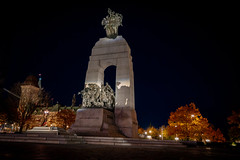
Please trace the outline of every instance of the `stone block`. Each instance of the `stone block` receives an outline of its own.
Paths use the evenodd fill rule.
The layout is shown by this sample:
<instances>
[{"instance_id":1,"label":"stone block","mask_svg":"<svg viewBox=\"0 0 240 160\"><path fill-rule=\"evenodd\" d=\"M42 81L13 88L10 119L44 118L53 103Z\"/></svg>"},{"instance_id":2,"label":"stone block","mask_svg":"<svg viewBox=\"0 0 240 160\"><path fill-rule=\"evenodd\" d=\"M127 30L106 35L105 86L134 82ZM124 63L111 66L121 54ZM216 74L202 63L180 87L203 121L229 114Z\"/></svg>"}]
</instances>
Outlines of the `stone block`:
<instances>
[{"instance_id":1,"label":"stone block","mask_svg":"<svg viewBox=\"0 0 240 160\"><path fill-rule=\"evenodd\" d=\"M86 108L84 109L79 109L77 112L75 123L73 124L69 130L70 133L75 133L78 135L86 135L105 136L116 136L114 135L113 134L113 130L118 133L119 132L117 127L111 127L115 124L114 120L114 116L113 112L107 110L102 108Z\"/></svg>"},{"instance_id":2,"label":"stone block","mask_svg":"<svg viewBox=\"0 0 240 160\"><path fill-rule=\"evenodd\" d=\"M122 108L115 108L115 122L116 124L119 128L122 133L128 137L133 137L137 138L138 136L137 131L138 125L137 118L135 110L134 110L130 108L124 107L120 107Z\"/></svg>"}]
</instances>

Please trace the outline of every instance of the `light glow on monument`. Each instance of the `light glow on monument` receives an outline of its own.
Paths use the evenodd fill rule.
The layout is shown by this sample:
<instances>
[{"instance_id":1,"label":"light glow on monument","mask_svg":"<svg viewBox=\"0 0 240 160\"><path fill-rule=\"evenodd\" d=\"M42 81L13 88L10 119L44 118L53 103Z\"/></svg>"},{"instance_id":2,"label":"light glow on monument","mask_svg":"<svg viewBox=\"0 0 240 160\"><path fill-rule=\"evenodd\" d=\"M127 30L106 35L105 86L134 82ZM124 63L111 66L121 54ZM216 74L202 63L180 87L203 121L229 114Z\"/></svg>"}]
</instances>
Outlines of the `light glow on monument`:
<instances>
[{"instance_id":1,"label":"light glow on monument","mask_svg":"<svg viewBox=\"0 0 240 160\"><path fill-rule=\"evenodd\" d=\"M126 105L128 104L128 98L126 98L125 106Z\"/></svg>"},{"instance_id":2,"label":"light glow on monument","mask_svg":"<svg viewBox=\"0 0 240 160\"><path fill-rule=\"evenodd\" d=\"M130 87L130 81L128 80L120 80L120 83L118 80L117 84L117 88L120 89L122 88L120 87Z\"/></svg>"},{"instance_id":3,"label":"light glow on monument","mask_svg":"<svg viewBox=\"0 0 240 160\"><path fill-rule=\"evenodd\" d=\"M102 25L104 26L104 29L106 29L106 33L108 38L113 38L113 39L117 37L118 33L118 27L121 26L122 26L122 22L123 16L121 14L117 13L116 13L109 8L108 11L109 16L108 14L102 21Z\"/></svg>"}]
</instances>

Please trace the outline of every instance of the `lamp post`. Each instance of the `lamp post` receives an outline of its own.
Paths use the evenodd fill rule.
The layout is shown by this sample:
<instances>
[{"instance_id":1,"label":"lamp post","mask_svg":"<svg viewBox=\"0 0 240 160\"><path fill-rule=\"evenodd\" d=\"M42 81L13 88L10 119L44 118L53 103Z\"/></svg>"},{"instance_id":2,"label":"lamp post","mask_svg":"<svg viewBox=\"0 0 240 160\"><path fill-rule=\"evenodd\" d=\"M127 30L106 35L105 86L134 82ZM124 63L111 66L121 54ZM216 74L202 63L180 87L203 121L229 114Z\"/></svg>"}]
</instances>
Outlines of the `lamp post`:
<instances>
[{"instance_id":1,"label":"lamp post","mask_svg":"<svg viewBox=\"0 0 240 160\"><path fill-rule=\"evenodd\" d=\"M163 126L161 129L161 137L163 141Z\"/></svg>"},{"instance_id":2,"label":"lamp post","mask_svg":"<svg viewBox=\"0 0 240 160\"><path fill-rule=\"evenodd\" d=\"M50 111L46 110L44 112L44 120L41 126L42 126L46 125L44 124L47 123L47 119L49 112Z\"/></svg>"}]
</instances>

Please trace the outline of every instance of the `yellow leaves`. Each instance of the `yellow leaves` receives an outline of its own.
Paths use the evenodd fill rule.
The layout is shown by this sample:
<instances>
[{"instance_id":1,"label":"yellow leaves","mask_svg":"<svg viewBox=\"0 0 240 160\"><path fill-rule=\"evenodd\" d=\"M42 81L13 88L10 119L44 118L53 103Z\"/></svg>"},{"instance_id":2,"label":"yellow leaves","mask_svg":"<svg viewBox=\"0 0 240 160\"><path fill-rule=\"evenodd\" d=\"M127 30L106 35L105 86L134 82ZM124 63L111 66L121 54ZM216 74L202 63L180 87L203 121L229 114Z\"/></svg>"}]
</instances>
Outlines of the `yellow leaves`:
<instances>
[{"instance_id":1,"label":"yellow leaves","mask_svg":"<svg viewBox=\"0 0 240 160\"><path fill-rule=\"evenodd\" d=\"M139 129L138 127L138 134L144 134L144 129L140 127Z\"/></svg>"},{"instance_id":2,"label":"yellow leaves","mask_svg":"<svg viewBox=\"0 0 240 160\"><path fill-rule=\"evenodd\" d=\"M0 125L6 122L7 120L7 114L5 113L0 113Z\"/></svg>"},{"instance_id":3,"label":"yellow leaves","mask_svg":"<svg viewBox=\"0 0 240 160\"><path fill-rule=\"evenodd\" d=\"M56 126L66 129L68 129L75 121L75 119L76 115L74 111L67 109L63 109L65 110L62 110L56 114L56 120L55 122Z\"/></svg>"},{"instance_id":4,"label":"yellow leaves","mask_svg":"<svg viewBox=\"0 0 240 160\"><path fill-rule=\"evenodd\" d=\"M222 142L225 140L220 130L214 131L210 126L208 122L207 118L203 118L199 110L194 103L191 103L191 104L179 107L175 112L171 112L168 121L169 126L168 130L170 135L176 135L181 139L192 140L196 140L200 141L206 138L213 137L211 138L212 140L210 141Z\"/></svg>"}]
</instances>

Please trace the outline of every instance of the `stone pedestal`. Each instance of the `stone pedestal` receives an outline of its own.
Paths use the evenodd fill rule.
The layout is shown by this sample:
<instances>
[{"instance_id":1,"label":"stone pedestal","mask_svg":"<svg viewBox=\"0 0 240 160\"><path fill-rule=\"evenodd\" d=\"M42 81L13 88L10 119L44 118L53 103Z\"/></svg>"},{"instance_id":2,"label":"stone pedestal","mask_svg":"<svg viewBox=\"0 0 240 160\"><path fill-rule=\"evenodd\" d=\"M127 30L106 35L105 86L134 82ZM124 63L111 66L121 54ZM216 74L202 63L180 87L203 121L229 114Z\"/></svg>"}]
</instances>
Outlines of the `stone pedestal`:
<instances>
[{"instance_id":1,"label":"stone pedestal","mask_svg":"<svg viewBox=\"0 0 240 160\"><path fill-rule=\"evenodd\" d=\"M119 128L124 134L127 137L137 138L138 136L138 123L136 113L136 111L130 108L126 108L122 107L123 108L115 108L115 122L116 124Z\"/></svg>"},{"instance_id":2,"label":"stone pedestal","mask_svg":"<svg viewBox=\"0 0 240 160\"><path fill-rule=\"evenodd\" d=\"M114 116L113 112L107 110L102 108L87 108L83 109L78 109L77 112L75 123L73 124L69 130L70 133L74 133L78 135L83 135L102 136L107 136L118 137L122 137L122 136L118 129L115 125L114 120Z\"/></svg>"}]
</instances>

